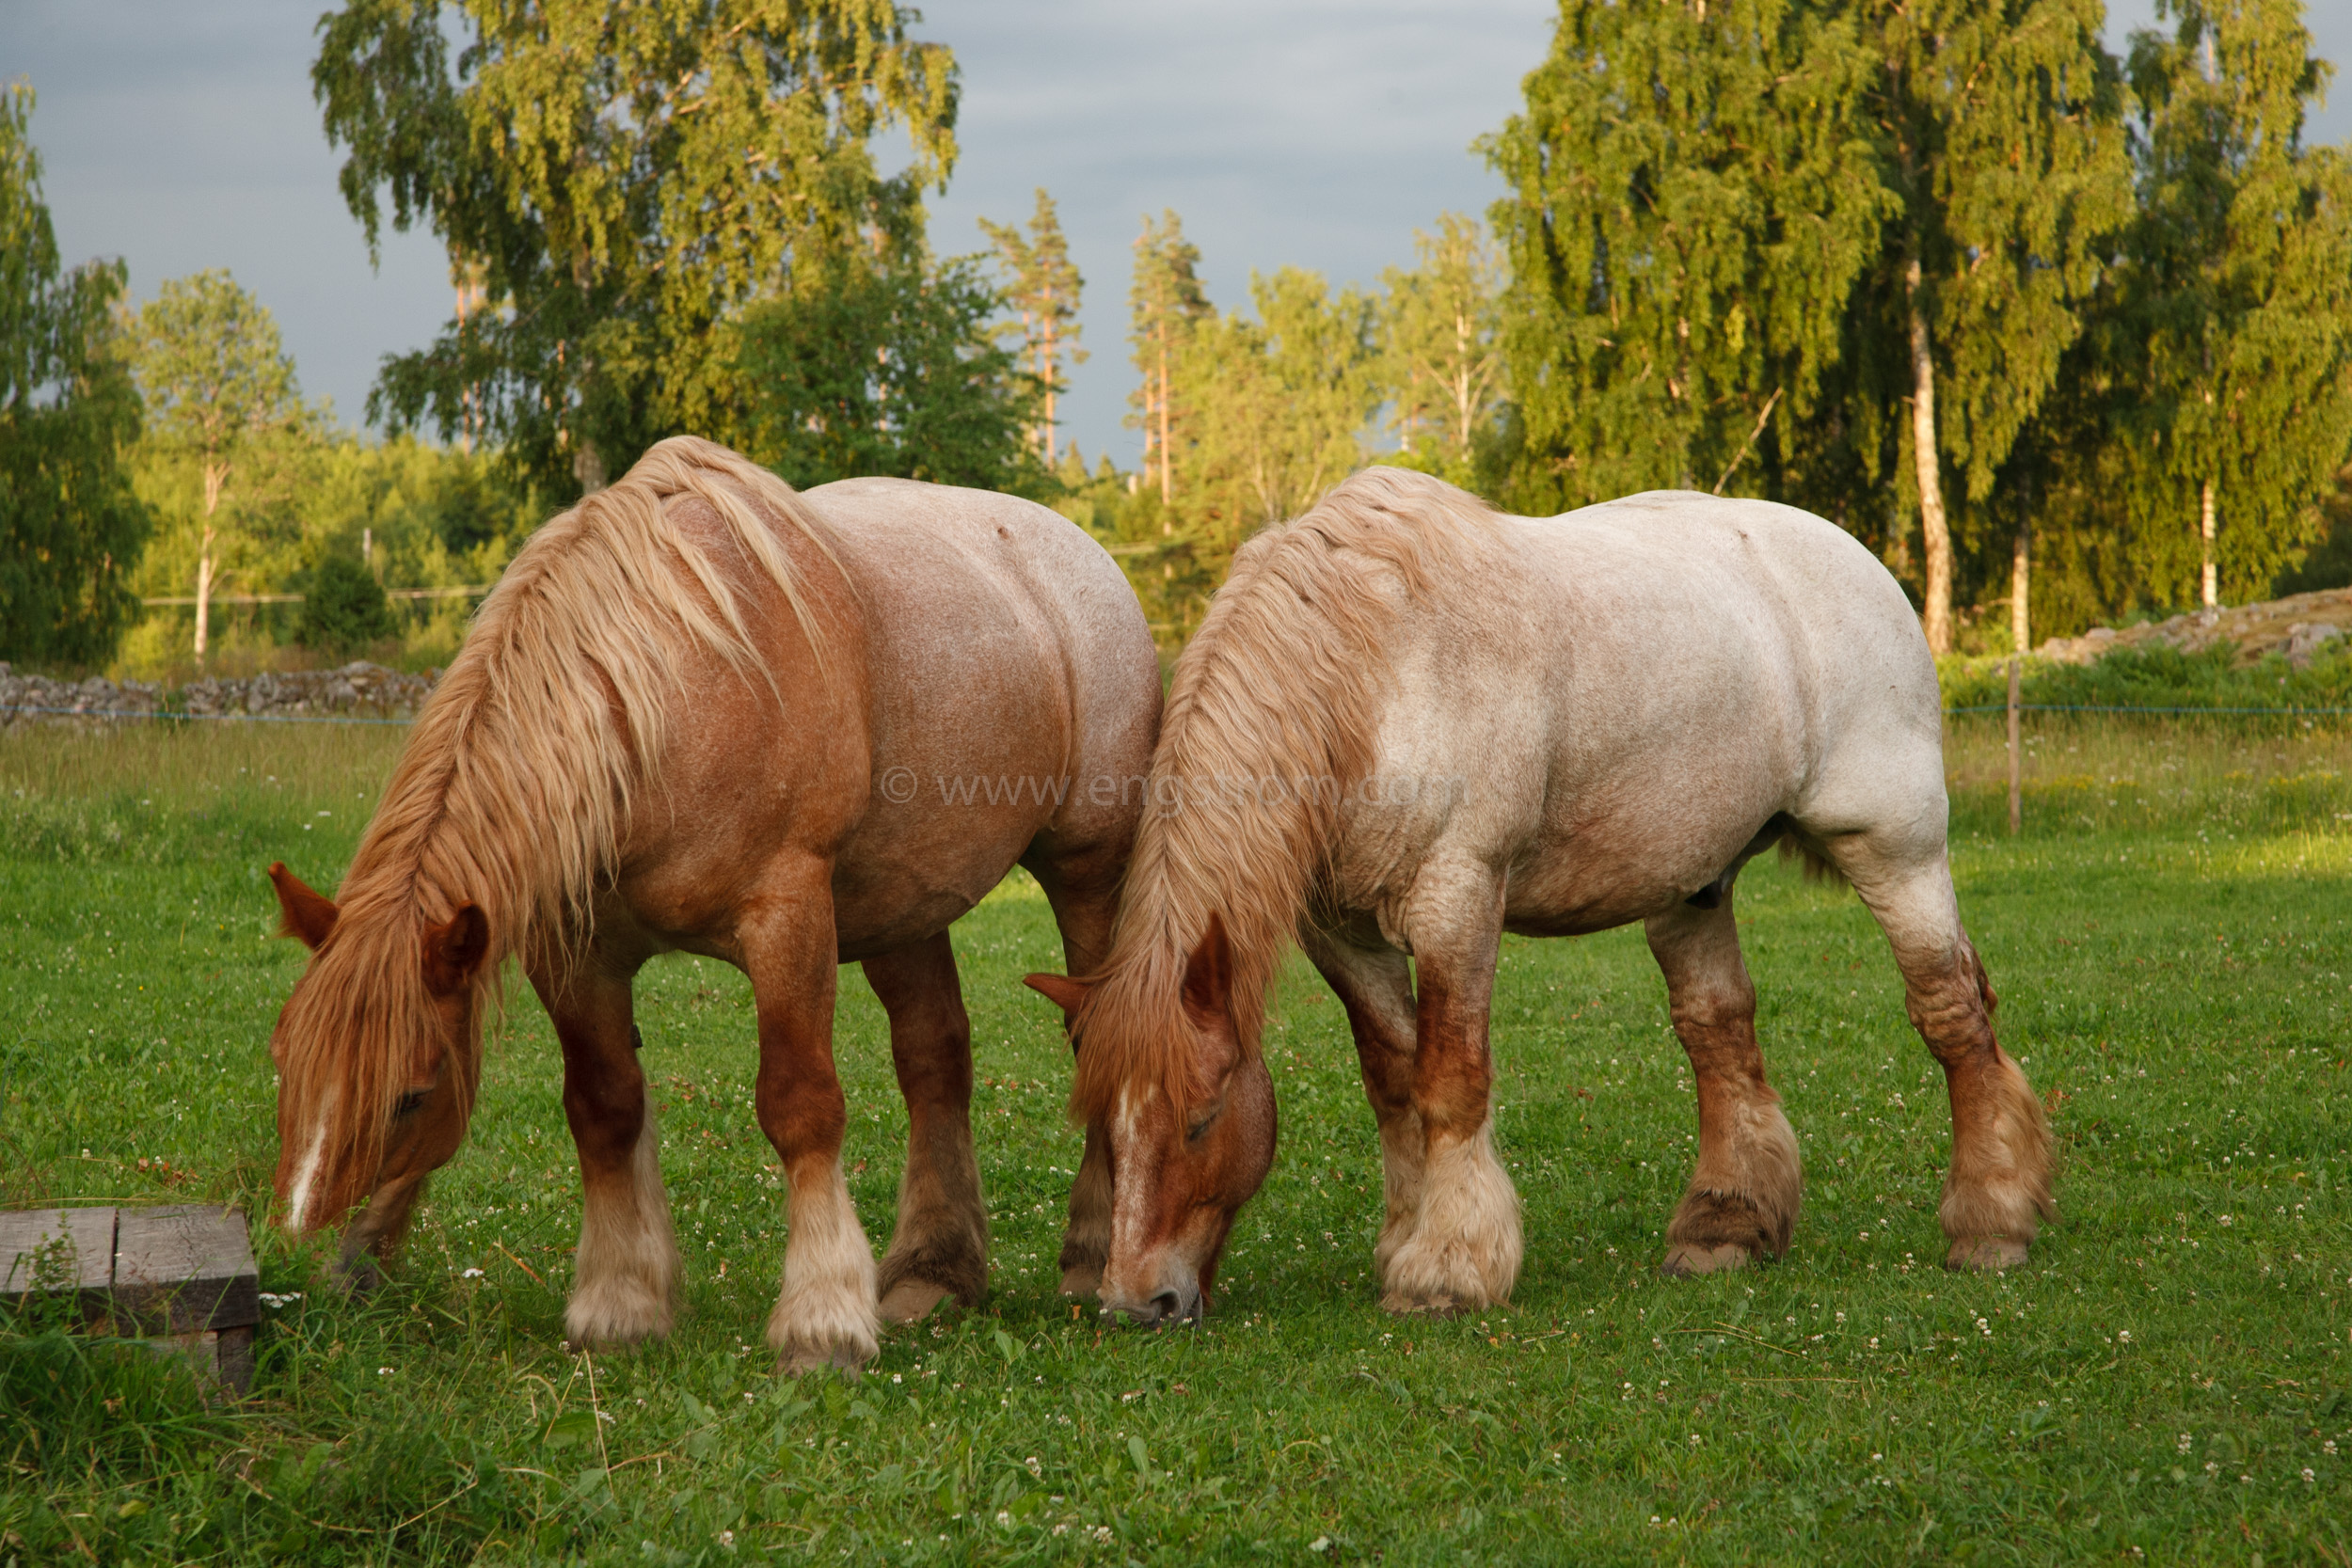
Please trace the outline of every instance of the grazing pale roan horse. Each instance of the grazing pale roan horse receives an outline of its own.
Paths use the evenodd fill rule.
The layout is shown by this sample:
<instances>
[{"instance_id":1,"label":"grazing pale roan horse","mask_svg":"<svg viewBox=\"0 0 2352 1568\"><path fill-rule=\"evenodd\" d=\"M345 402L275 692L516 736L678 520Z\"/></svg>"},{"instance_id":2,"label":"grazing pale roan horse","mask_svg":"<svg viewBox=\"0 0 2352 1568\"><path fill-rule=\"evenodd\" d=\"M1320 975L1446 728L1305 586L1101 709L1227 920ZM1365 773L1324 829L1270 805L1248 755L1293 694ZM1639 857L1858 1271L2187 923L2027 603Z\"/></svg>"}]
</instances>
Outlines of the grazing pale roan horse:
<instances>
[{"instance_id":1,"label":"grazing pale roan horse","mask_svg":"<svg viewBox=\"0 0 2352 1568\"><path fill-rule=\"evenodd\" d=\"M1740 865L1775 842L1851 882L1889 939L1914 1022L1947 1075L1954 1139L1940 1212L1954 1267L1997 1267L2022 1260L2050 1204L2050 1139L2040 1102L1993 1036L1993 993L1962 927L1948 869L1938 684L1915 615L1883 566L1839 528L1787 506L1683 493L1647 493L1545 521L1502 515L1430 478L1377 467L1350 478L1302 517L1249 542L1176 669L1108 964L1086 978L1030 977L1071 1015L1079 1059L1073 1109L1106 1135L1115 1188L1103 1307L1151 1323L1200 1311L1236 1209L1255 1192L1274 1154L1275 1106L1258 1045L1269 981L1294 934L1346 1007L1383 1151L1386 1218L1375 1253L1385 1307L1398 1311L1470 1309L1508 1299L1523 1256L1518 1197L1492 1148L1488 1008L1501 934L1573 935L1644 921L1695 1078L1700 1143L1695 1168L1667 1231L1666 1273L1708 1273L1785 1250L1800 1206L1799 1148L1760 1058L1731 895Z\"/></svg>"},{"instance_id":2,"label":"grazing pale roan horse","mask_svg":"<svg viewBox=\"0 0 2352 1568\"><path fill-rule=\"evenodd\" d=\"M509 567L424 710L333 903L273 867L287 928L315 950L270 1042L280 1071L278 1216L298 1233L342 1223L346 1264L396 1243L426 1176L461 1143L479 1079L482 1020L501 958L515 954L551 1016L564 1058L564 1102L580 1159L585 1208L565 1327L574 1342L627 1341L669 1330L679 1267L631 1010L631 976L653 955L680 950L726 959L752 980L760 1044L755 1106L789 1180L789 1242L769 1338L787 1368L859 1363L877 1352L878 1316L915 1319L950 1294L970 1305L985 1291L988 1235L969 1124L971 1043L946 929L1018 862L1043 884L1073 967L1101 962L1139 806L1131 781L1147 767L1161 699L1155 651L1123 574L1085 533L1041 506L998 495L882 479L844 482L801 495L723 448L685 436L660 443L621 481L541 528ZM879 1272L839 1169L846 1110L831 1044L837 964L859 959L885 1010L912 1131L896 1230ZM1108 1222L1100 1180L1073 1193L1073 1247L1099 1261Z\"/></svg>"}]
</instances>

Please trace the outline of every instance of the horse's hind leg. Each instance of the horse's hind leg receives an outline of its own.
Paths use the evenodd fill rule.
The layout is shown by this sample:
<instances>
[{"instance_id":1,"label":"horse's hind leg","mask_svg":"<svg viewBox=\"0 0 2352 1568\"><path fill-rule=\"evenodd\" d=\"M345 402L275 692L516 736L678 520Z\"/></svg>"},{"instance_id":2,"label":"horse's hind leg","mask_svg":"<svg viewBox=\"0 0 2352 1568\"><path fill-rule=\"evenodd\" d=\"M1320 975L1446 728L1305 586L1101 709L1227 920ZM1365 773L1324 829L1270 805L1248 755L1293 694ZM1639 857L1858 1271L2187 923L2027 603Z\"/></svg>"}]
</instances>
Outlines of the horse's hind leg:
<instances>
[{"instance_id":1,"label":"horse's hind leg","mask_svg":"<svg viewBox=\"0 0 2352 1568\"><path fill-rule=\"evenodd\" d=\"M1950 1243L1947 1267L1997 1269L2024 1261L2042 1221L2053 1215L2051 1135L2043 1110L2020 1068L1996 1043L1992 1020L1994 998L1979 960L1965 937L1941 842L1928 854L1903 845L1889 852L1867 835L1832 844L1831 852L1884 930L1904 980L1909 1018L1946 1071L1953 1122L1953 1148L1938 1217Z\"/></svg>"},{"instance_id":2,"label":"horse's hind leg","mask_svg":"<svg viewBox=\"0 0 2352 1568\"><path fill-rule=\"evenodd\" d=\"M1662 1272L1670 1275L1711 1273L1782 1254L1788 1246L1801 1203L1802 1179L1798 1144L1766 1074L1755 1030L1756 994L1739 947L1731 891L1727 888L1711 910L1682 904L1646 922L1646 938L1667 982L1671 1021L1693 1068L1699 1121L1699 1154L1688 1186L1667 1228Z\"/></svg>"},{"instance_id":3,"label":"horse's hind leg","mask_svg":"<svg viewBox=\"0 0 2352 1568\"><path fill-rule=\"evenodd\" d=\"M575 1262L575 1285L565 1311L566 1338L576 1345L627 1342L669 1333L680 1263L659 1164L659 1137L637 1055L628 981L610 974L582 973L560 992L532 976L553 1022L564 1062L564 1106L579 1154L583 1185L583 1219Z\"/></svg>"},{"instance_id":4,"label":"horse's hind leg","mask_svg":"<svg viewBox=\"0 0 2352 1568\"><path fill-rule=\"evenodd\" d=\"M919 944L864 962L864 972L889 1016L893 1062L910 1118L909 1147L892 1242L877 1272L881 1316L894 1323L919 1321L950 1294L967 1307L978 1306L986 1291L989 1237L969 1116L973 1077L970 1027L961 1001L949 937L943 931Z\"/></svg>"},{"instance_id":5,"label":"horse's hind leg","mask_svg":"<svg viewBox=\"0 0 2352 1568\"><path fill-rule=\"evenodd\" d=\"M1415 1226L1421 1206L1425 1148L1422 1126L1411 1100L1415 1052L1415 1005L1406 956L1384 942L1366 946L1336 933L1310 929L1302 933L1302 945L1344 1007L1358 1053L1365 1092L1375 1117L1382 1152L1385 1214L1375 1253L1376 1276L1385 1286L1391 1258Z\"/></svg>"}]
</instances>

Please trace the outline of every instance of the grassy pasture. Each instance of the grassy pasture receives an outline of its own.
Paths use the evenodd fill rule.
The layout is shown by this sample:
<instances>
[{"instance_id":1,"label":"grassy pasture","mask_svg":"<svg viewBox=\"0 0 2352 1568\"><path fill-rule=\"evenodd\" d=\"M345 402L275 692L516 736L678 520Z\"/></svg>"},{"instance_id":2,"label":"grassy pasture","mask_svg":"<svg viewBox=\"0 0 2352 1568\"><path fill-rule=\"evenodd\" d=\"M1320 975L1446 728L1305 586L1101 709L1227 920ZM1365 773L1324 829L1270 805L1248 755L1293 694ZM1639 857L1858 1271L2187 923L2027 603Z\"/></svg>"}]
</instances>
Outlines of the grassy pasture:
<instances>
[{"instance_id":1,"label":"grassy pasture","mask_svg":"<svg viewBox=\"0 0 2352 1568\"><path fill-rule=\"evenodd\" d=\"M1215 1313L1197 1332L1105 1332L1053 1295L1060 1212L1079 1144L1059 1115L1067 1048L1019 974L1059 964L1042 900L1015 880L957 927L983 1081L975 1105L997 1250L988 1307L895 1335L861 1381L775 1379L759 1338L783 1250L779 1179L751 1117L749 990L732 970L672 958L641 980L642 1016L688 1270L688 1314L670 1343L587 1358L558 1342L578 1204L550 1035L524 987L494 1034L472 1141L438 1180L391 1284L365 1302L339 1298L273 1236L260 1236L271 1311L252 1402L213 1409L169 1367L59 1331L36 1314L0 1324L0 1564L71 1561L2352 1561L2352 743L2324 736L2041 724L2030 751L2026 835L2007 839L1998 721L1961 721L1950 741L1963 908L2002 997L2002 1037L2056 1109L2063 1213L2026 1268L1995 1280L1946 1275L1933 1212L1948 1117L1879 938L1856 902L1759 862L1738 895L1769 1057L1808 1160L1808 1202L1788 1259L1743 1275L1666 1283L1652 1273L1695 1132L1685 1071L1640 934L1506 945L1496 1010L1501 1142L1525 1201L1529 1262L1512 1308L1457 1322L1391 1321L1372 1304L1378 1157L1337 1006L1309 973L1290 976L1268 1040L1285 1126L1277 1170L1240 1225ZM264 1208L275 1142L265 1035L301 956L270 934L269 859L331 888L396 752L400 731L262 727L0 738L0 958L12 1015L0 1037L0 1201L223 1199ZM886 1234L904 1133L879 1008L851 972L836 1037L852 1108L851 1186L876 1242Z\"/></svg>"}]
</instances>

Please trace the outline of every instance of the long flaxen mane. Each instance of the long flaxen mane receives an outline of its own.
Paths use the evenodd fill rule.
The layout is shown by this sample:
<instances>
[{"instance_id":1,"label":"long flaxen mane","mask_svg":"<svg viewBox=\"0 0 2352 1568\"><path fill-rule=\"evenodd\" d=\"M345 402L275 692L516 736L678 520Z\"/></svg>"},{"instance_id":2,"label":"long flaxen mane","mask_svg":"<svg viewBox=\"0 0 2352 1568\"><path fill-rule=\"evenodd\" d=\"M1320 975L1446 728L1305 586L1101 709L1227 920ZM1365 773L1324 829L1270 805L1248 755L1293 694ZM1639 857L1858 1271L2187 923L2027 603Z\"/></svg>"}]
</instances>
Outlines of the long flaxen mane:
<instances>
[{"instance_id":1,"label":"long flaxen mane","mask_svg":"<svg viewBox=\"0 0 2352 1568\"><path fill-rule=\"evenodd\" d=\"M485 914L491 944L473 979L479 1004L510 952L576 953L596 879L610 874L633 803L648 791L692 653L712 649L749 681L774 688L748 627L746 600L724 558L677 526L676 507L699 499L719 518L722 543L781 593L822 664L825 645L803 586L771 517L832 554L803 504L781 480L717 444L683 436L658 443L619 481L539 528L505 572L422 712L339 892L340 915L286 1006L279 1069L293 1104L334 1104L335 1137L363 1162L378 1157L406 1053L433 1035L434 1005L424 980L424 933L471 902ZM469 1098L479 1053L478 1022L456 1079Z\"/></svg>"},{"instance_id":2,"label":"long flaxen mane","mask_svg":"<svg viewBox=\"0 0 2352 1568\"><path fill-rule=\"evenodd\" d=\"M1222 923L1232 952L1232 1006L1247 1057L1257 1054L1267 989L1327 863L1344 798L1373 768L1380 701L1390 680L1389 646L1399 611L1437 582L1471 573L1493 535L1489 513L1477 499L1424 474L1376 467L1349 477L1298 519L1263 532L1245 546L1175 671L1109 957L1074 1022L1079 1049L1072 1108L1081 1119L1107 1114L1125 1085L1156 1083L1181 1106L1193 1090L1181 1010L1185 966L1215 918Z\"/></svg>"}]
</instances>

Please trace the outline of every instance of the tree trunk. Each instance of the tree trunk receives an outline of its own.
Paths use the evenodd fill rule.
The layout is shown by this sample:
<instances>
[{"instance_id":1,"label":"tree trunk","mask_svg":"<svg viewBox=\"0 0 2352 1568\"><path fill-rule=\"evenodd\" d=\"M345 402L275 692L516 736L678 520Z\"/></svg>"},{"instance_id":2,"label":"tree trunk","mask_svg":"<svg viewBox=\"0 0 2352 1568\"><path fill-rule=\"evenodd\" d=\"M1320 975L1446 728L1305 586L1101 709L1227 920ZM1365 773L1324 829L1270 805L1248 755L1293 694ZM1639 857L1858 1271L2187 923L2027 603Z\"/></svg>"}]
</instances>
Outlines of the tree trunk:
<instances>
[{"instance_id":1,"label":"tree trunk","mask_svg":"<svg viewBox=\"0 0 2352 1568\"><path fill-rule=\"evenodd\" d=\"M2021 657L2030 650L2029 581L2029 523L2021 522L2013 539L2010 597L2012 643L2014 652Z\"/></svg>"},{"instance_id":2,"label":"tree trunk","mask_svg":"<svg viewBox=\"0 0 2352 1568\"><path fill-rule=\"evenodd\" d=\"M1908 273L1910 338L1915 387L1913 407L1915 451L1925 559L1923 627L1931 654L1940 657L1949 653L1952 645L1951 610L1952 551L1940 481L1934 405L1934 380L1929 327L1919 294L1921 269L1915 260Z\"/></svg>"},{"instance_id":3,"label":"tree trunk","mask_svg":"<svg viewBox=\"0 0 2352 1568\"><path fill-rule=\"evenodd\" d=\"M2209 478L2201 485L2201 605L2207 609L2217 608L2217 571L2216 556L2216 512L2214 482Z\"/></svg>"},{"instance_id":4,"label":"tree trunk","mask_svg":"<svg viewBox=\"0 0 2352 1568\"><path fill-rule=\"evenodd\" d=\"M1170 459L1170 396L1167 320L1164 314L1157 329L1159 355L1159 454L1162 499L1164 508L1172 503L1172 472ZM1172 533L1172 522L1164 517L1163 533Z\"/></svg>"},{"instance_id":5,"label":"tree trunk","mask_svg":"<svg viewBox=\"0 0 2352 1568\"><path fill-rule=\"evenodd\" d=\"M202 531L199 548L195 610L194 658L199 670L203 667L207 654L209 607L215 574L215 563L212 552L215 531L208 526Z\"/></svg>"},{"instance_id":6,"label":"tree trunk","mask_svg":"<svg viewBox=\"0 0 2352 1568\"><path fill-rule=\"evenodd\" d=\"M1058 354L1057 335L1049 303L1042 325L1042 375L1044 389L1044 418L1041 441L1044 462L1049 469L1054 466L1056 455L1057 404L1055 383Z\"/></svg>"},{"instance_id":7,"label":"tree trunk","mask_svg":"<svg viewBox=\"0 0 2352 1568\"><path fill-rule=\"evenodd\" d=\"M200 470L204 496L204 521L200 535L194 639L194 657L199 670L203 667L208 646L209 607L215 573L213 546L216 536L213 521L229 469L227 464L208 456Z\"/></svg>"},{"instance_id":8,"label":"tree trunk","mask_svg":"<svg viewBox=\"0 0 2352 1568\"><path fill-rule=\"evenodd\" d=\"M580 484L582 499L600 491L609 483L603 459L591 442L583 439L575 446L572 467L576 478Z\"/></svg>"}]
</instances>

